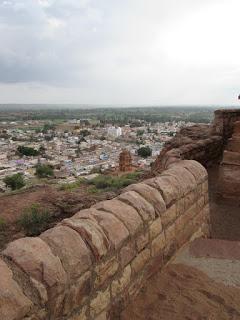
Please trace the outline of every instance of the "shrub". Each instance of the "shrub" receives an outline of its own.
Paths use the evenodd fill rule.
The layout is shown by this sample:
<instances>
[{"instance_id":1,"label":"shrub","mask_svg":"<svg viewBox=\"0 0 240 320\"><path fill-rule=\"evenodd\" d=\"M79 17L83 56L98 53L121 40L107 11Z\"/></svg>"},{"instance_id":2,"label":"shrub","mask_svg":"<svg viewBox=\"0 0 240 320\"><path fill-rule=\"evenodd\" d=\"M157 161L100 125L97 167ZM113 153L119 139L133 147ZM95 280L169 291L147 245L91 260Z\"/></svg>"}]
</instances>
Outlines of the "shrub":
<instances>
[{"instance_id":1,"label":"shrub","mask_svg":"<svg viewBox=\"0 0 240 320\"><path fill-rule=\"evenodd\" d=\"M137 150L138 155L144 158L146 158L152 155L152 151L150 147L148 146L144 147L142 147Z\"/></svg>"},{"instance_id":2,"label":"shrub","mask_svg":"<svg viewBox=\"0 0 240 320\"><path fill-rule=\"evenodd\" d=\"M131 173L119 177L117 176L112 176L100 175L93 179L88 182L90 184L94 186L94 187L90 189L90 192L96 192L96 190L94 189L101 190L117 190L125 187L131 184L136 182L139 175L139 173Z\"/></svg>"},{"instance_id":3,"label":"shrub","mask_svg":"<svg viewBox=\"0 0 240 320\"><path fill-rule=\"evenodd\" d=\"M27 236L36 236L46 229L50 220L50 215L48 211L48 210L41 208L39 204L33 204L28 208L26 209L18 221L19 224L24 231Z\"/></svg>"},{"instance_id":4,"label":"shrub","mask_svg":"<svg viewBox=\"0 0 240 320\"><path fill-rule=\"evenodd\" d=\"M39 155L39 151L34 149L35 148L23 146L19 146L17 149L17 150L21 155L30 156L35 156Z\"/></svg>"},{"instance_id":5,"label":"shrub","mask_svg":"<svg viewBox=\"0 0 240 320\"><path fill-rule=\"evenodd\" d=\"M42 165L37 165L36 168L36 175L40 178L45 178L52 177L54 174L53 169L50 165L44 164Z\"/></svg>"},{"instance_id":6,"label":"shrub","mask_svg":"<svg viewBox=\"0 0 240 320\"><path fill-rule=\"evenodd\" d=\"M79 178L81 179L78 179L77 181L70 183L61 184L59 188L60 190L65 191L71 191L80 187L80 186L83 182L83 179Z\"/></svg>"},{"instance_id":7,"label":"shrub","mask_svg":"<svg viewBox=\"0 0 240 320\"><path fill-rule=\"evenodd\" d=\"M15 175L5 177L4 180L3 180L7 187L9 187L13 190L21 189L21 188L25 186L25 183L23 175L20 173L16 173L18 174L13 174Z\"/></svg>"}]
</instances>

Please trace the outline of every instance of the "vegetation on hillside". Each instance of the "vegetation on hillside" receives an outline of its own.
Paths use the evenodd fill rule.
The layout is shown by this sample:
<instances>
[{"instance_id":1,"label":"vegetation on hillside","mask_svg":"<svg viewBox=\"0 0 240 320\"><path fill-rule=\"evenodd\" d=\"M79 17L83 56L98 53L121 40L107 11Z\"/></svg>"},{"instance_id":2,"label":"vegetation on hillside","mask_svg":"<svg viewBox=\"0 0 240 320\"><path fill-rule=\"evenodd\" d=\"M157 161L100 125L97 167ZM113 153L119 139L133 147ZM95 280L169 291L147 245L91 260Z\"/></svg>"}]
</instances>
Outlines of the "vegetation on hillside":
<instances>
[{"instance_id":1,"label":"vegetation on hillside","mask_svg":"<svg viewBox=\"0 0 240 320\"><path fill-rule=\"evenodd\" d=\"M45 178L52 177L54 174L53 169L50 165L44 164L40 165L40 164L36 166L36 176L40 178Z\"/></svg>"},{"instance_id":2,"label":"vegetation on hillside","mask_svg":"<svg viewBox=\"0 0 240 320\"><path fill-rule=\"evenodd\" d=\"M3 180L7 187L9 187L13 190L17 190L20 189L25 186L25 181L23 175L20 173L18 173L13 175L5 177L4 180Z\"/></svg>"},{"instance_id":3,"label":"vegetation on hillside","mask_svg":"<svg viewBox=\"0 0 240 320\"><path fill-rule=\"evenodd\" d=\"M19 154L23 156L23 155L26 156L37 156L39 155L39 151L31 147L23 146L18 146L17 151Z\"/></svg>"},{"instance_id":4,"label":"vegetation on hillside","mask_svg":"<svg viewBox=\"0 0 240 320\"><path fill-rule=\"evenodd\" d=\"M26 209L18 221L18 222L20 226L24 231L27 236L36 236L48 228L48 224L50 220L50 214L48 210L41 208L39 204L33 204L28 208Z\"/></svg>"},{"instance_id":5,"label":"vegetation on hillside","mask_svg":"<svg viewBox=\"0 0 240 320\"><path fill-rule=\"evenodd\" d=\"M137 150L138 155L144 158L146 158L152 155L152 149L148 146L144 147L142 147Z\"/></svg>"}]
</instances>

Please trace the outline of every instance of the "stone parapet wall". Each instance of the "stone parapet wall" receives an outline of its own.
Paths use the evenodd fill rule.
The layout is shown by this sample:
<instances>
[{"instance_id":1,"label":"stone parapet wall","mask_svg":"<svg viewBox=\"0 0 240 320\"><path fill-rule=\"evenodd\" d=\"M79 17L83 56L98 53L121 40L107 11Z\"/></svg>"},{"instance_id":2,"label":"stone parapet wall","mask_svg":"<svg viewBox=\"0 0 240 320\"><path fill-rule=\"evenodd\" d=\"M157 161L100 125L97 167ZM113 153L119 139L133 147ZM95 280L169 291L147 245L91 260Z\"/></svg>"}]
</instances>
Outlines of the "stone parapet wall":
<instances>
[{"instance_id":1,"label":"stone parapet wall","mask_svg":"<svg viewBox=\"0 0 240 320\"><path fill-rule=\"evenodd\" d=\"M0 263L0 319L9 320L44 320L49 319L94 320L118 319L119 313L138 293L149 277L161 269L180 247L194 238L209 236L209 217L208 178L207 173L203 166L195 161L178 161L177 163L169 164L167 170L157 177L127 187L122 194L115 199L101 202L88 209L80 211L72 217L61 222L55 227L34 238L23 238L10 243L1 254Z\"/></svg>"},{"instance_id":2,"label":"stone parapet wall","mask_svg":"<svg viewBox=\"0 0 240 320\"><path fill-rule=\"evenodd\" d=\"M233 132L234 124L236 121L240 121L240 109L222 109L220 110L216 110L215 113L215 117L213 123L213 127L212 132L213 134L217 134L223 137L224 144L226 143L228 139L232 136Z\"/></svg>"}]
</instances>

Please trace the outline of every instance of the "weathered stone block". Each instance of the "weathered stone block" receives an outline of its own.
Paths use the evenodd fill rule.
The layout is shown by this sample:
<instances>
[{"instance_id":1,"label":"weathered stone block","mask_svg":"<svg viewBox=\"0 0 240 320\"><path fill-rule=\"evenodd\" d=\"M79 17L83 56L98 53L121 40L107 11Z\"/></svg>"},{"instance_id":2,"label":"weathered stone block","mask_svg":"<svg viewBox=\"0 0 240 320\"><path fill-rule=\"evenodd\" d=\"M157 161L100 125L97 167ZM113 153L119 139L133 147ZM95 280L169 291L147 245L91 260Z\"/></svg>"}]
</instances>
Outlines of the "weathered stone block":
<instances>
[{"instance_id":1,"label":"weathered stone block","mask_svg":"<svg viewBox=\"0 0 240 320\"><path fill-rule=\"evenodd\" d=\"M207 180L208 176L207 170L198 162L194 160L182 160L175 165L178 166L179 166L184 168L190 172L195 178L197 184L199 184L206 180ZM205 155L205 153L202 154Z\"/></svg>"},{"instance_id":2,"label":"weathered stone block","mask_svg":"<svg viewBox=\"0 0 240 320\"><path fill-rule=\"evenodd\" d=\"M171 168L167 170L162 173L162 176L171 176L175 177L178 181L179 185L181 188L181 195L184 196L193 190L196 189L197 185L196 181L193 175L187 170L178 166L172 166Z\"/></svg>"},{"instance_id":3,"label":"weathered stone block","mask_svg":"<svg viewBox=\"0 0 240 320\"><path fill-rule=\"evenodd\" d=\"M64 300L64 305L63 314L66 315L70 313L75 309L79 308L81 305L85 303L91 292L91 272L86 272L85 274L81 276L78 280L77 279L73 285L72 283L67 292Z\"/></svg>"},{"instance_id":4,"label":"weathered stone block","mask_svg":"<svg viewBox=\"0 0 240 320\"><path fill-rule=\"evenodd\" d=\"M146 249L144 250L136 256L137 257L133 260L131 264L132 270L133 273L136 274L143 269L145 265L150 259L150 249Z\"/></svg>"},{"instance_id":5,"label":"weathered stone block","mask_svg":"<svg viewBox=\"0 0 240 320\"><path fill-rule=\"evenodd\" d=\"M63 220L61 224L69 227L78 232L91 249L93 253L96 260L98 260L102 257L107 254L109 247L110 249L110 244L104 232L97 222L94 220L77 218L77 216L75 216L70 219L67 219Z\"/></svg>"},{"instance_id":6,"label":"weathered stone block","mask_svg":"<svg viewBox=\"0 0 240 320\"><path fill-rule=\"evenodd\" d=\"M58 226L48 230L39 237L46 242L52 250L53 254L59 257L68 276L72 279L78 277L87 270L91 265L91 253L84 242L76 231L68 227L62 226Z\"/></svg>"},{"instance_id":7,"label":"weathered stone block","mask_svg":"<svg viewBox=\"0 0 240 320\"><path fill-rule=\"evenodd\" d=\"M102 285L108 280L112 277L114 276L114 275L117 271L119 267L119 264L116 257L114 257L109 260L96 266L95 271L97 275L95 282L95 286L97 287Z\"/></svg>"},{"instance_id":8,"label":"weathered stone block","mask_svg":"<svg viewBox=\"0 0 240 320\"><path fill-rule=\"evenodd\" d=\"M167 207L168 207L174 202L181 196L181 187L178 181L175 177L171 176L159 176L159 177L152 179L147 180L146 183L153 187L157 188L161 194L164 200Z\"/></svg>"},{"instance_id":9,"label":"weathered stone block","mask_svg":"<svg viewBox=\"0 0 240 320\"><path fill-rule=\"evenodd\" d=\"M182 198L178 200L176 204L177 210L177 216L179 216L183 214L184 212L184 206L185 208L184 202L184 198Z\"/></svg>"},{"instance_id":10,"label":"weathered stone block","mask_svg":"<svg viewBox=\"0 0 240 320\"><path fill-rule=\"evenodd\" d=\"M197 203L198 211L201 211L205 204L205 196L201 196L198 200Z\"/></svg>"},{"instance_id":11,"label":"weathered stone block","mask_svg":"<svg viewBox=\"0 0 240 320\"><path fill-rule=\"evenodd\" d=\"M165 236L163 231L159 236L152 241L152 256L154 257L161 254L162 253L164 248L166 244L166 241Z\"/></svg>"},{"instance_id":12,"label":"weathered stone block","mask_svg":"<svg viewBox=\"0 0 240 320\"><path fill-rule=\"evenodd\" d=\"M141 196L137 192L133 191L128 191L130 192L125 192L120 195L117 199L126 203L135 208L144 221L154 220L155 216L155 210L153 206Z\"/></svg>"},{"instance_id":13,"label":"weathered stone block","mask_svg":"<svg viewBox=\"0 0 240 320\"><path fill-rule=\"evenodd\" d=\"M166 243L167 245L171 245L171 243L176 241L176 224L174 224L170 226L165 230Z\"/></svg>"},{"instance_id":14,"label":"weathered stone block","mask_svg":"<svg viewBox=\"0 0 240 320\"><path fill-rule=\"evenodd\" d=\"M168 208L166 212L162 214L161 219L163 227L165 228L170 224L171 224L176 220L177 216L177 205L175 204L173 205L172 206Z\"/></svg>"},{"instance_id":15,"label":"weathered stone block","mask_svg":"<svg viewBox=\"0 0 240 320\"><path fill-rule=\"evenodd\" d=\"M93 319L110 305L110 291L108 287L105 291L100 291L98 292L96 297L90 302L90 314Z\"/></svg>"},{"instance_id":16,"label":"weathered stone block","mask_svg":"<svg viewBox=\"0 0 240 320\"><path fill-rule=\"evenodd\" d=\"M122 276L118 279L114 280L111 285L112 296L115 297L118 295L129 285L131 277L131 268L129 264L124 270Z\"/></svg>"},{"instance_id":17,"label":"weathered stone block","mask_svg":"<svg viewBox=\"0 0 240 320\"><path fill-rule=\"evenodd\" d=\"M140 252L142 250L148 245L149 241L149 235L147 231L144 232L144 233L138 236L136 240L136 244L138 252Z\"/></svg>"},{"instance_id":18,"label":"weathered stone block","mask_svg":"<svg viewBox=\"0 0 240 320\"><path fill-rule=\"evenodd\" d=\"M138 183L140 184L135 184L131 185L126 188L127 191L134 191L138 193L144 198L151 204L152 204L155 209L156 216L158 216L162 214L162 213L166 211L166 206L164 201L161 195L156 189L149 186L143 183Z\"/></svg>"},{"instance_id":19,"label":"weathered stone block","mask_svg":"<svg viewBox=\"0 0 240 320\"><path fill-rule=\"evenodd\" d=\"M123 202L116 199L112 199L114 200L103 201L98 203L91 208L94 208L100 210L106 211L111 213L119 219L127 228L130 233L130 234L134 235L139 229L143 227L143 223L141 218L137 211L131 206L124 203Z\"/></svg>"},{"instance_id":20,"label":"weathered stone block","mask_svg":"<svg viewBox=\"0 0 240 320\"><path fill-rule=\"evenodd\" d=\"M157 236L162 232L162 224L160 216L159 218L158 218L151 224L149 228L150 238L151 240L155 238Z\"/></svg>"},{"instance_id":21,"label":"weathered stone block","mask_svg":"<svg viewBox=\"0 0 240 320\"><path fill-rule=\"evenodd\" d=\"M23 293L21 289L17 283L13 279L13 274L4 261L0 259L0 319L5 320L12 320L21 319L26 316L33 304Z\"/></svg>"},{"instance_id":22,"label":"weathered stone block","mask_svg":"<svg viewBox=\"0 0 240 320\"><path fill-rule=\"evenodd\" d=\"M202 187L202 193L208 193L208 181L204 181L206 182L203 182Z\"/></svg>"},{"instance_id":23,"label":"weathered stone block","mask_svg":"<svg viewBox=\"0 0 240 320\"><path fill-rule=\"evenodd\" d=\"M65 287L67 279L66 274L62 266L60 259L53 254L49 247L44 241L39 238L22 238L10 243L4 251L3 254L8 257L12 259L16 264L33 278L45 285L49 288L57 287L62 289Z\"/></svg>"},{"instance_id":24,"label":"weathered stone block","mask_svg":"<svg viewBox=\"0 0 240 320\"><path fill-rule=\"evenodd\" d=\"M131 262L131 261L136 255L136 250L135 243L132 241L130 241L127 245L122 248L120 252L120 256L121 266L124 267Z\"/></svg>"},{"instance_id":25,"label":"weathered stone block","mask_svg":"<svg viewBox=\"0 0 240 320\"><path fill-rule=\"evenodd\" d=\"M94 218L97 223L101 226L107 236L108 239L110 243L114 249L118 249L122 244L129 236L129 232L128 230L123 223L112 214L108 212L97 210L93 208L81 211L76 215L73 217L78 217L84 219L85 215L87 216L90 215L90 217Z\"/></svg>"},{"instance_id":26,"label":"weathered stone block","mask_svg":"<svg viewBox=\"0 0 240 320\"><path fill-rule=\"evenodd\" d=\"M70 318L69 320L87 320L87 314L86 316L87 311L87 307L85 305L80 312L77 312L79 313L75 315Z\"/></svg>"},{"instance_id":27,"label":"weathered stone block","mask_svg":"<svg viewBox=\"0 0 240 320\"><path fill-rule=\"evenodd\" d=\"M184 197L184 211L188 210L192 205L193 204L195 203L197 199L197 195L196 190L195 190L191 192Z\"/></svg>"}]
</instances>

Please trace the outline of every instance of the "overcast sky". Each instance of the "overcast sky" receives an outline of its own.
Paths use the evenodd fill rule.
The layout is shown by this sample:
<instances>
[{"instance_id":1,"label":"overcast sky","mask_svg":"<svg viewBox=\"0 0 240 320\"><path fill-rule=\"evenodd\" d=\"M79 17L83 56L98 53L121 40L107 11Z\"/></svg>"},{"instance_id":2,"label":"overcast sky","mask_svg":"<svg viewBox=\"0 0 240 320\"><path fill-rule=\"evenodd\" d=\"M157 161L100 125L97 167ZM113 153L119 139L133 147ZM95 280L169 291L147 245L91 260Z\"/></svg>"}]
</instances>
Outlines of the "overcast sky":
<instances>
[{"instance_id":1,"label":"overcast sky","mask_svg":"<svg viewBox=\"0 0 240 320\"><path fill-rule=\"evenodd\" d=\"M236 98L240 90L240 0L0 0L0 103L62 103L117 104L151 104L158 105L197 104L232 105L238 103Z\"/></svg>"}]
</instances>

